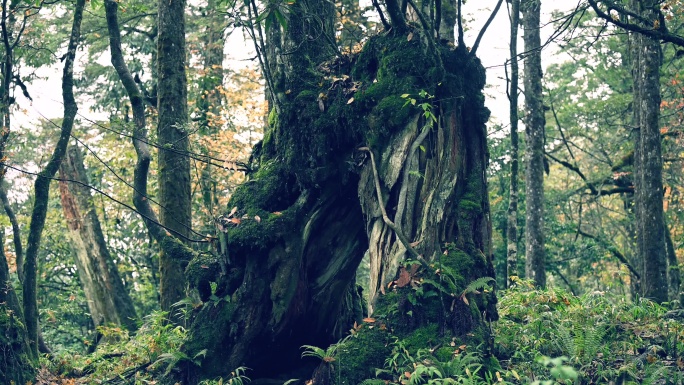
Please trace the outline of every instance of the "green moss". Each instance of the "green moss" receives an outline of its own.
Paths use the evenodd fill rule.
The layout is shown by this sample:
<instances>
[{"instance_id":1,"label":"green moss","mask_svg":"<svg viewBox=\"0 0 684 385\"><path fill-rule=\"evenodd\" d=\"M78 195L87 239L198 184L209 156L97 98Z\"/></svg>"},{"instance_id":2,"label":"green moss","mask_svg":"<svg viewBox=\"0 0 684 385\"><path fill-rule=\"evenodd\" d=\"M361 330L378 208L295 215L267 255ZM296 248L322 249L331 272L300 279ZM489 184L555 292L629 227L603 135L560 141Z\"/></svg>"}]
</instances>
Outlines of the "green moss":
<instances>
[{"instance_id":1,"label":"green moss","mask_svg":"<svg viewBox=\"0 0 684 385\"><path fill-rule=\"evenodd\" d=\"M391 352L389 344L391 335L379 325L374 325L364 324L361 329L340 348L335 363L337 372L333 376L336 385L356 385L367 379L375 378L375 368L383 368L385 359Z\"/></svg>"},{"instance_id":2,"label":"green moss","mask_svg":"<svg viewBox=\"0 0 684 385\"><path fill-rule=\"evenodd\" d=\"M470 213L481 213L482 209L482 207L481 203L465 199L461 199L459 202L459 210L464 211Z\"/></svg>"},{"instance_id":3,"label":"green moss","mask_svg":"<svg viewBox=\"0 0 684 385\"><path fill-rule=\"evenodd\" d=\"M294 201L298 196L298 189L296 183L292 177L282 165L276 161L271 161L262 165L258 171L253 175L251 180L241 185L234 193L229 204L229 210L236 206L240 213L251 214L252 217L262 211L271 212L286 210Z\"/></svg>"},{"instance_id":4,"label":"green moss","mask_svg":"<svg viewBox=\"0 0 684 385\"><path fill-rule=\"evenodd\" d=\"M202 281L215 282L221 269L220 268L220 264L217 256L209 253L198 253L190 262L186 268L185 273L189 283L195 288Z\"/></svg>"},{"instance_id":5,"label":"green moss","mask_svg":"<svg viewBox=\"0 0 684 385\"><path fill-rule=\"evenodd\" d=\"M443 337L440 336L438 323L431 323L431 324L418 328L402 339L403 342L406 349L413 354L417 352L419 349L432 348L442 343Z\"/></svg>"},{"instance_id":6,"label":"green moss","mask_svg":"<svg viewBox=\"0 0 684 385\"><path fill-rule=\"evenodd\" d=\"M268 122L269 127L274 127L277 125L278 119L277 113L275 108L272 108L270 112L269 113L267 122Z\"/></svg>"}]
</instances>

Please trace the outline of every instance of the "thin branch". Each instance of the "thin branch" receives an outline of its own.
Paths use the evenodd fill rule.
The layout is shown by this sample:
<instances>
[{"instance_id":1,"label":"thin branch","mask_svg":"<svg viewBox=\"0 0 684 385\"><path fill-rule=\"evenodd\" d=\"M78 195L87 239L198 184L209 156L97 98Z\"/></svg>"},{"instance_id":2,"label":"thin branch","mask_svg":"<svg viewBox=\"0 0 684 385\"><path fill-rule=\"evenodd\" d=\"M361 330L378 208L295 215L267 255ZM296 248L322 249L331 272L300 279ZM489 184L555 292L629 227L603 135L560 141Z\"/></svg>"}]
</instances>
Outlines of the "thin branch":
<instances>
[{"instance_id":1,"label":"thin branch","mask_svg":"<svg viewBox=\"0 0 684 385\"><path fill-rule=\"evenodd\" d=\"M483 27L480 31L472 48L469 54L472 57L474 57L481 41L486 31L498 12L504 0L499 0L493 11L486 22Z\"/></svg>"},{"instance_id":2,"label":"thin branch","mask_svg":"<svg viewBox=\"0 0 684 385\"><path fill-rule=\"evenodd\" d=\"M684 37L667 32L665 25L661 25L657 28L647 28L631 23L621 21L619 18L613 18L612 16L600 9L596 0L587 0L592 9L595 11L598 16L625 30L642 34L651 38L674 44L681 47L684 47ZM614 9L624 14L634 17L635 15L625 9L619 8L612 4L608 6L608 10ZM648 21L638 17L643 23Z\"/></svg>"}]
</instances>

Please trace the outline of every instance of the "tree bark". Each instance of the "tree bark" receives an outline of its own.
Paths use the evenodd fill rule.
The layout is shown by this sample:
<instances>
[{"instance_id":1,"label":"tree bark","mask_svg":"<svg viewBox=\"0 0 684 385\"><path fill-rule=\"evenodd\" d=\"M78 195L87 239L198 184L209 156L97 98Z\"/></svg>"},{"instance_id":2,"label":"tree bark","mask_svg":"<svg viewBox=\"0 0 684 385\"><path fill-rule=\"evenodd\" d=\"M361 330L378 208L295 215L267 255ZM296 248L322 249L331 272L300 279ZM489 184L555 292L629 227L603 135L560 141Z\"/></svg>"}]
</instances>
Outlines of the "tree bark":
<instances>
[{"instance_id":1,"label":"tree bark","mask_svg":"<svg viewBox=\"0 0 684 385\"><path fill-rule=\"evenodd\" d=\"M37 258L46 217L48 205L50 182L58 170L60 163L64 157L78 108L73 93L73 65L80 36L80 30L85 0L77 0L69 43L68 44L62 78L62 92L64 108L64 116L60 136L48 163L38 175L35 182L35 196L28 237L24 271L23 294L23 304L27 330L33 354L37 355L38 349L38 311L36 294L37 286Z\"/></svg>"},{"instance_id":2,"label":"tree bark","mask_svg":"<svg viewBox=\"0 0 684 385\"><path fill-rule=\"evenodd\" d=\"M526 246L526 274L527 278L534 280L536 286L545 287L546 282L545 259L545 249L543 228L544 204L544 164L545 120L543 102L541 54L540 19L541 0L522 0L521 7L523 18L525 58L524 63L525 114L526 150L525 158L526 220L525 234Z\"/></svg>"},{"instance_id":3,"label":"tree bark","mask_svg":"<svg viewBox=\"0 0 684 385\"><path fill-rule=\"evenodd\" d=\"M336 57L324 34L333 32L326 18L334 10L328 2L306 1L295 2L284 40L283 81L279 89L270 88L282 109L273 112L261 148L258 170L233 194L229 206L231 211L218 220L223 239L217 255L198 255L187 267L188 281L199 289L205 303L196 315L183 351L201 363L201 368L188 360L180 364L181 380L187 383L227 374L237 366L250 366L252 378L279 375L300 366L300 345L324 346L339 339L361 317L360 298L353 282L356 270L367 248L371 258L371 296L379 315L392 303L401 307L401 320L395 327L405 331L436 323L445 334L460 336L478 335L487 343L485 319L497 319L494 293L471 295L468 301L457 299L474 279L494 276L491 260L491 228L485 170L487 163L485 124L490 114L483 104L484 70L478 60L466 52L427 44L417 36L412 39L398 29L369 41L353 66ZM438 295L412 308L405 299L409 287L396 284L398 275L408 270L436 282L454 279L448 295ZM421 264L423 270L414 271L410 263Z\"/></svg>"},{"instance_id":4,"label":"tree bark","mask_svg":"<svg viewBox=\"0 0 684 385\"><path fill-rule=\"evenodd\" d=\"M7 186L3 183L0 187L0 200L2 201L3 207L12 227L13 237L13 241L15 249L15 258L17 269L17 274L20 282L23 282L23 263L24 259L23 254L23 248L21 238L21 232L19 224L13 209L12 208L7 195Z\"/></svg>"},{"instance_id":5,"label":"tree bark","mask_svg":"<svg viewBox=\"0 0 684 385\"><path fill-rule=\"evenodd\" d=\"M661 55L659 42L646 35L634 34L633 65L634 99L633 105L635 125L638 129L638 138L635 142L635 185L638 250L643 267L641 287L643 296L658 302L668 301L664 217L663 212L662 160L661 139L659 122L660 100L660 75ZM653 24L658 18L658 2L650 1L631 1L635 12Z\"/></svg>"},{"instance_id":6,"label":"tree bark","mask_svg":"<svg viewBox=\"0 0 684 385\"><path fill-rule=\"evenodd\" d=\"M110 254L93 201L85 168L81 151L76 145L71 145L66 157L60 166L59 173L61 180L59 184L61 202L68 228L68 236L83 289L88 303L88 307L95 326L106 325L122 326L132 332L137 329L137 319L133 303L123 283L114 260ZM67 180L75 181L80 183L67 182Z\"/></svg>"},{"instance_id":7,"label":"tree bark","mask_svg":"<svg viewBox=\"0 0 684 385\"><path fill-rule=\"evenodd\" d=\"M510 123L511 127L510 136L511 143L510 158L510 186L506 233L507 245L506 282L507 286L511 285L510 277L518 275L517 269L518 253L518 180L519 162L518 129L518 101L519 71L517 45L520 13L520 0L512 0L510 9L511 23L510 50L511 70L509 91L510 115Z\"/></svg>"},{"instance_id":8,"label":"tree bark","mask_svg":"<svg viewBox=\"0 0 684 385\"><path fill-rule=\"evenodd\" d=\"M221 91L224 76L223 63L224 55L223 51L224 47L224 20L223 13L219 11L215 0L209 0L205 9L206 16L201 22L207 26L203 31L204 38L201 44L204 63L202 73L199 82L199 94L195 102L199 113L199 119L198 124L201 137L199 145L200 153L205 156L210 156L210 150L201 138L214 138L223 125L222 112L223 97ZM197 166L200 170L199 180L200 190L202 197L203 208L199 222L206 227L201 230L208 233L215 231L213 221L218 212L217 183L213 174L211 161Z\"/></svg>"},{"instance_id":9,"label":"tree bark","mask_svg":"<svg viewBox=\"0 0 684 385\"><path fill-rule=\"evenodd\" d=\"M186 61L185 40L185 0L160 1L158 8L158 29L157 48L158 70L158 121L157 134L160 145L158 164L159 176L159 189L160 217L161 224L185 237L189 235L191 227L191 207L190 164L188 155L189 141L187 102L187 80L185 70ZM185 297L186 284L181 258L162 249L160 256L160 294L162 310L169 311L172 319L178 323L182 320L173 312L172 305Z\"/></svg>"}]
</instances>

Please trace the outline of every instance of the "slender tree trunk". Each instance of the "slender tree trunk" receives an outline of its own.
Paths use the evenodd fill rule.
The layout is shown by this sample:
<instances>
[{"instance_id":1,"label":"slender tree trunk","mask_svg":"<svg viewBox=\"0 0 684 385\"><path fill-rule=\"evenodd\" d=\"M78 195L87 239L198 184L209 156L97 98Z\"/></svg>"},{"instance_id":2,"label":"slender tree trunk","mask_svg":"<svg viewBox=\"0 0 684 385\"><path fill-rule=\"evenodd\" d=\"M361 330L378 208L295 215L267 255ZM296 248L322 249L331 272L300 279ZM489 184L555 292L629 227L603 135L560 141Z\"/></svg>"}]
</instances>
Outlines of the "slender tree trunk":
<instances>
[{"instance_id":1,"label":"slender tree trunk","mask_svg":"<svg viewBox=\"0 0 684 385\"><path fill-rule=\"evenodd\" d=\"M59 173L61 179L75 181L73 182L59 181L59 187L62 206L67 224L70 243L83 289L85 293L89 310L95 326L104 325L123 326L131 332L137 329L135 309L119 275L115 262L109 252L92 199L91 190L87 187L89 183L83 161L83 155L77 145L71 145L66 157L60 166Z\"/></svg>"},{"instance_id":2,"label":"slender tree trunk","mask_svg":"<svg viewBox=\"0 0 684 385\"><path fill-rule=\"evenodd\" d=\"M224 75L223 66L223 58L224 40L223 35L224 27L222 14L218 8L215 0L209 0L206 9L206 17L202 22L207 24L204 31L203 50L203 73L199 80L200 84L200 94L196 100L196 104L199 114L199 132L202 138L214 138L223 125L222 112L223 97L221 90ZM214 232L213 220L218 214L217 182L214 178L211 161L198 165L200 169L199 182L203 206L203 214L199 222L211 227L205 231ZM200 140L200 152L206 156L210 156L210 148Z\"/></svg>"},{"instance_id":3,"label":"slender tree trunk","mask_svg":"<svg viewBox=\"0 0 684 385\"><path fill-rule=\"evenodd\" d=\"M518 181L519 161L518 128L518 101L519 71L517 45L519 24L520 8L520 0L512 0L510 9L511 23L510 50L511 69L509 93L510 113L510 123L511 127L510 136L511 143L510 158L510 195L507 216L507 226L506 230L507 246L507 258L506 281L508 287L511 284L510 277L518 275L517 269L518 253Z\"/></svg>"},{"instance_id":4,"label":"slender tree trunk","mask_svg":"<svg viewBox=\"0 0 684 385\"><path fill-rule=\"evenodd\" d=\"M65 154L76 114L78 108L73 93L73 65L80 36L80 28L85 0L77 0L71 33L66 55L62 79L62 92L64 107L64 116L60 136L48 164L41 171L35 181L35 196L27 244L26 257L24 269L23 296L23 303L28 335L33 353L37 355L38 349L38 312L36 291L37 287L37 259L48 207L50 181L54 177Z\"/></svg>"},{"instance_id":5,"label":"slender tree trunk","mask_svg":"<svg viewBox=\"0 0 684 385\"><path fill-rule=\"evenodd\" d=\"M543 75L541 61L540 14L541 0L521 0L521 7L523 18L525 58L524 69L526 144L525 164L526 198L526 225L525 229L526 251L526 277L533 280L538 287L545 287L546 282L545 259L545 250L543 229L544 203L544 160L545 120L542 95L542 79Z\"/></svg>"},{"instance_id":6,"label":"slender tree trunk","mask_svg":"<svg viewBox=\"0 0 684 385\"><path fill-rule=\"evenodd\" d=\"M23 282L23 259L24 261L23 252L23 248L21 238L21 232L19 224L13 209L12 208L7 195L7 187L3 182L0 186L0 200L2 201L3 207L12 227L13 237L13 241L15 249L15 258L17 269L17 274L20 282Z\"/></svg>"},{"instance_id":7,"label":"slender tree trunk","mask_svg":"<svg viewBox=\"0 0 684 385\"><path fill-rule=\"evenodd\" d=\"M191 224L191 205L190 164L188 155L189 141L187 102L187 82L185 70L186 61L185 40L185 0L171 0L158 3L158 31L157 48L158 70L158 123L157 134L160 145L158 165L159 173L159 187L160 219L162 225L187 238ZM186 286L183 266L178 255L169 254L168 250L162 250L160 257L160 283L161 309L171 312L171 318L177 322L181 321L172 311L172 305L185 297Z\"/></svg>"},{"instance_id":8,"label":"slender tree trunk","mask_svg":"<svg viewBox=\"0 0 684 385\"><path fill-rule=\"evenodd\" d=\"M659 122L660 100L660 76L661 54L659 42L645 35L634 34L633 63L634 97L634 114L635 126L639 129L638 138L635 143L635 183L638 249L643 267L641 287L643 296L658 302L664 302L668 300L667 267L663 206L662 165L661 139ZM635 12L650 22L649 27L657 20L658 8L657 1L632 1Z\"/></svg>"},{"instance_id":9,"label":"slender tree trunk","mask_svg":"<svg viewBox=\"0 0 684 385\"><path fill-rule=\"evenodd\" d=\"M7 262L4 249L0 249L0 330L3 330L0 334L0 383L7 384L22 384L29 383L34 379L35 371L34 367L37 363L37 356L30 346L21 304L11 284L9 268ZM0 244L4 244L4 232L0 230Z\"/></svg>"}]
</instances>

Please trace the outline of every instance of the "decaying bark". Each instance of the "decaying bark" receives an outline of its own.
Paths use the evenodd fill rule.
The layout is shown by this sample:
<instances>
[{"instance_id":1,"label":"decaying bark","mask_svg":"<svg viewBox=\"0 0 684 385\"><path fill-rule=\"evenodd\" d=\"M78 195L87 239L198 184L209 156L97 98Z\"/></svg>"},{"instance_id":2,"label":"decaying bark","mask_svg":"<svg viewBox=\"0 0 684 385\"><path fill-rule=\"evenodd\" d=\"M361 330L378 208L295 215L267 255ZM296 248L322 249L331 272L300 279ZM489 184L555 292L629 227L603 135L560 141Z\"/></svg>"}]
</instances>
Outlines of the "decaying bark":
<instances>
[{"instance_id":1,"label":"decaying bark","mask_svg":"<svg viewBox=\"0 0 684 385\"><path fill-rule=\"evenodd\" d=\"M526 251L526 277L534 280L535 285L544 288L546 283L545 258L545 249L543 229L544 207L544 164L545 120L543 104L541 53L540 20L541 0L522 0L520 5L523 16L525 58L524 63L524 69L526 150L525 157L526 223L525 231Z\"/></svg>"},{"instance_id":2,"label":"decaying bark","mask_svg":"<svg viewBox=\"0 0 684 385\"><path fill-rule=\"evenodd\" d=\"M87 301L91 317L95 325L111 325L122 326L131 331L137 330L136 315L132 300L123 284L114 260L109 252L92 199L91 191L88 187L88 180L83 161L83 156L78 146L71 145L66 156L59 169L60 180L59 185L61 202L68 228L68 236L81 282ZM66 182L68 180L76 181L81 183Z\"/></svg>"}]
</instances>

